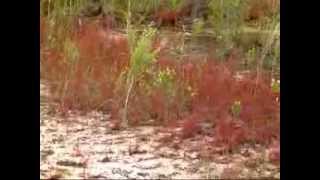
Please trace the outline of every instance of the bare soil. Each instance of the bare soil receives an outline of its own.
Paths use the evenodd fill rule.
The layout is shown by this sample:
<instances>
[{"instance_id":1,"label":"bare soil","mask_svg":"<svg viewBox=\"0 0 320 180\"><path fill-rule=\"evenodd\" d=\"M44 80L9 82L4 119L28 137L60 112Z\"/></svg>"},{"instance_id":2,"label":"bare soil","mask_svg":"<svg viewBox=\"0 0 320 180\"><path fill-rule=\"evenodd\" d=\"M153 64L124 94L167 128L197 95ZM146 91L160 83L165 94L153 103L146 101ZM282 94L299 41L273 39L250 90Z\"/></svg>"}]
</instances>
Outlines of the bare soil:
<instances>
[{"instance_id":1,"label":"bare soil","mask_svg":"<svg viewBox=\"0 0 320 180\"><path fill-rule=\"evenodd\" d=\"M76 113L72 113L66 118L56 116L49 113L49 105L47 99L49 95L46 84L40 84L41 94L40 108L41 112L40 141L40 173L41 179L57 178L66 179L149 179L153 178L170 179L199 179L228 178L259 178L263 177L276 178L280 178L280 168L270 163L267 158L268 152L263 147L255 146L245 146L235 153L229 154L218 154L214 156L210 160L203 158L203 151L199 151L199 147L203 147L213 138L208 136L199 136L179 142L174 146L160 146L160 139L166 136L170 137L170 131L166 132L162 131L165 127L159 127L147 126L131 128L126 130L116 131L112 130L108 127L110 120L108 115L97 112L93 112L84 116ZM168 139L174 144L175 139ZM172 132L179 131L179 129L173 129Z\"/></svg>"}]
</instances>

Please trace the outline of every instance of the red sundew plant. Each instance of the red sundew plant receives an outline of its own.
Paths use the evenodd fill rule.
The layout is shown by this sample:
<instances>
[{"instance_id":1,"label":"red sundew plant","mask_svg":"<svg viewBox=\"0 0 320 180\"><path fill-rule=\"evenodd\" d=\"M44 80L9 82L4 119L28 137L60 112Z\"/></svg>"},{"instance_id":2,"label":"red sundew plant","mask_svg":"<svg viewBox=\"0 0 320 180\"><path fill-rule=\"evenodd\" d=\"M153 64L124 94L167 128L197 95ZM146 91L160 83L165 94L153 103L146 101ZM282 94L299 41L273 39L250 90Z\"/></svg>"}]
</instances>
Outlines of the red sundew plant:
<instances>
[{"instance_id":1,"label":"red sundew plant","mask_svg":"<svg viewBox=\"0 0 320 180\"><path fill-rule=\"evenodd\" d=\"M240 114L240 118L247 123L250 128L252 128L255 135L256 141L261 142L269 142L274 137L279 136L279 131L280 117L279 119L280 112L280 108L279 104L274 97L274 95L271 90L270 86L267 85L270 83L268 80L254 81L256 80L249 80L243 81L239 84L239 90L243 91L240 97L242 104L242 110Z\"/></svg>"},{"instance_id":2,"label":"red sundew plant","mask_svg":"<svg viewBox=\"0 0 320 180\"><path fill-rule=\"evenodd\" d=\"M42 77L51 81L51 91L54 97L59 103L60 110L64 112L74 109L80 110L85 112L92 109L105 110L111 110L110 103L106 103L113 95L117 79L120 74L126 67L129 60L128 47L126 39L124 35L112 33L112 31L104 31L101 27L94 23L90 24L83 24L81 27L81 31L76 32L77 29L72 30L75 32L68 40L68 46L66 45L68 51L64 51L52 49L45 55L42 61ZM70 44L72 45L73 49L70 48Z\"/></svg>"},{"instance_id":3,"label":"red sundew plant","mask_svg":"<svg viewBox=\"0 0 320 180\"><path fill-rule=\"evenodd\" d=\"M253 71L252 74L239 79L235 78L236 72L235 65L236 56L231 56L224 63L218 63L214 60L209 59L205 60L196 58L192 56L177 60L166 55L160 50L166 48L166 43L155 42L153 49L159 49L157 60L151 64L150 68L136 80L129 102L128 116L130 125L137 125L152 119L158 124L174 124L182 126L182 138L190 138L201 131L201 123L210 122L214 127L213 133L216 137L217 143L225 145L229 150L244 142L251 141L267 144L279 136L279 109L278 92L274 93L270 85L270 79L263 73L258 80ZM130 57L127 37L110 29L106 30L94 23L81 25L81 31L74 29L73 35L66 40L73 49L51 49L42 53L41 72L42 78L51 82L51 91L54 100L59 103L59 110L64 114L74 109L86 112L93 109L110 112L113 121L117 130L123 107L123 99L125 92L119 88L119 77L124 76L129 64ZM235 113L235 103L237 112Z\"/></svg>"},{"instance_id":4,"label":"red sundew plant","mask_svg":"<svg viewBox=\"0 0 320 180\"><path fill-rule=\"evenodd\" d=\"M165 99L163 93L162 93L159 91L155 91L150 97L152 110L151 114L152 118L153 118L159 121L163 122L165 117L165 108L166 110L165 103Z\"/></svg>"},{"instance_id":5,"label":"red sundew plant","mask_svg":"<svg viewBox=\"0 0 320 180\"><path fill-rule=\"evenodd\" d=\"M106 30L110 30L116 27L117 25L116 21L114 16L108 15L104 15L102 18L101 23L104 29Z\"/></svg>"},{"instance_id":6,"label":"red sundew plant","mask_svg":"<svg viewBox=\"0 0 320 180\"><path fill-rule=\"evenodd\" d=\"M55 72L65 72L65 67L63 61L60 60L64 57L62 53L56 50L52 49L53 50L49 50L42 53L41 62L41 77L50 81L54 81L53 82L57 81L58 78L61 78L61 76Z\"/></svg>"},{"instance_id":7,"label":"red sundew plant","mask_svg":"<svg viewBox=\"0 0 320 180\"><path fill-rule=\"evenodd\" d=\"M277 140L275 141L270 145L269 160L273 163L277 165L279 165L280 161L280 142L281 141Z\"/></svg>"},{"instance_id":8,"label":"red sundew plant","mask_svg":"<svg viewBox=\"0 0 320 180\"><path fill-rule=\"evenodd\" d=\"M219 116L219 114L223 114L227 111L233 100L232 85L234 81L231 74L223 69L225 68L216 64L209 62L202 67L201 74L199 79L197 79L196 90L196 94L193 99L194 107L193 109L202 113L206 113L206 111L209 113L213 113L214 116Z\"/></svg>"},{"instance_id":9,"label":"red sundew plant","mask_svg":"<svg viewBox=\"0 0 320 180\"><path fill-rule=\"evenodd\" d=\"M103 103L108 99L112 97L114 87L115 88L117 79L120 74L126 67L129 59L127 43L124 39L124 37L121 39L113 34L102 31L98 29L93 29L91 32L89 28L89 31L86 35L79 38L80 61L81 64L85 65L82 70L82 71L86 72L86 69L90 68L91 72L86 75L91 79L86 83L90 83L88 88L95 88L96 93L97 97L93 99L92 95L87 97L95 101L91 103L95 103L97 108L101 108L107 103ZM96 43L91 43L92 39L97 39Z\"/></svg>"},{"instance_id":10,"label":"red sundew plant","mask_svg":"<svg viewBox=\"0 0 320 180\"><path fill-rule=\"evenodd\" d=\"M165 25L170 25L175 26L177 22L179 14L179 12L172 10L161 10L157 12L156 12L154 16L154 20L155 19L158 26Z\"/></svg>"},{"instance_id":11,"label":"red sundew plant","mask_svg":"<svg viewBox=\"0 0 320 180\"><path fill-rule=\"evenodd\" d=\"M158 71L155 71L155 76L151 75L151 77L146 77L143 81L139 82L134 86L136 87L132 94L129 105L129 115L131 120L136 124L142 123L146 120L153 119L155 124L157 125L170 123L172 121L176 121L179 117L180 112L182 111L180 105L181 101L180 96L174 93L180 90L175 87L159 87L154 84L157 80L157 75L156 77Z\"/></svg>"},{"instance_id":12,"label":"red sundew plant","mask_svg":"<svg viewBox=\"0 0 320 180\"><path fill-rule=\"evenodd\" d=\"M198 123L205 121L211 121L215 126L215 132L218 142L226 145L229 150L244 142L248 141L252 141L269 144L279 133L279 104L275 99L270 86L270 80L261 78L258 80L253 76L244 77L241 81L235 78L235 73L232 67L232 63L228 65L215 63L210 60L199 69L200 75L193 78L188 78L189 81L193 81L193 86L195 95L191 97L192 101L192 114L196 114L198 119ZM231 108L235 102L239 102L239 112L236 116L232 114ZM192 131L193 128L188 121L187 125L183 127L186 132ZM192 69L190 64L184 68L185 71ZM194 71L192 75L197 74Z\"/></svg>"},{"instance_id":13,"label":"red sundew plant","mask_svg":"<svg viewBox=\"0 0 320 180\"><path fill-rule=\"evenodd\" d=\"M248 130L244 123L241 121L232 119L230 116L226 116L225 119L220 119L217 123L215 130L216 135L218 144L222 144L225 145L225 149L227 150L231 150L241 143L245 142L248 138Z\"/></svg>"},{"instance_id":14,"label":"red sundew plant","mask_svg":"<svg viewBox=\"0 0 320 180\"><path fill-rule=\"evenodd\" d=\"M192 137L196 134L201 132L201 127L198 117L196 115L192 115L186 119L182 124L182 137L183 139Z\"/></svg>"},{"instance_id":15,"label":"red sundew plant","mask_svg":"<svg viewBox=\"0 0 320 180\"><path fill-rule=\"evenodd\" d=\"M253 0L249 1L249 8L247 18L249 20L258 20L275 12L276 12L279 5L279 0Z\"/></svg>"}]
</instances>

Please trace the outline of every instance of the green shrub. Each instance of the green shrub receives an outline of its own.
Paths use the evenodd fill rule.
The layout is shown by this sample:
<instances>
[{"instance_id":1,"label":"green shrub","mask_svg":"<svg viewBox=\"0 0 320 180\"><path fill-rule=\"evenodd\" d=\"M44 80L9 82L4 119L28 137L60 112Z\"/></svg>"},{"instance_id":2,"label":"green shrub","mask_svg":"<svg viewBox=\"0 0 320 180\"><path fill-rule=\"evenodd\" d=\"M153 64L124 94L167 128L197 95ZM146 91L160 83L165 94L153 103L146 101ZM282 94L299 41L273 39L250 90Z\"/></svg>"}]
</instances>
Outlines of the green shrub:
<instances>
[{"instance_id":1,"label":"green shrub","mask_svg":"<svg viewBox=\"0 0 320 180\"><path fill-rule=\"evenodd\" d=\"M155 54L152 50L152 41L156 31L155 29L150 28L146 30L145 30L142 35L138 38L136 38L136 35L134 31L128 31L132 34L129 35L129 44L131 43L130 48L131 46L131 53L129 68L127 72L126 81L126 89L127 91L125 101L125 105L123 115L123 120L122 124L124 127L128 126L127 114L128 110L128 103L130 96L131 92L134 87L133 87L138 78L144 73L151 64L155 58ZM136 40L138 42L133 42Z\"/></svg>"},{"instance_id":2,"label":"green shrub","mask_svg":"<svg viewBox=\"0 0 320 180\"><path fill-rule=\"evenodd\" d=\"M203 32L205 23L202 19L195 19L192 25L192 37L195 38L200 34Z\"/></svg>"},{"instance_id":3,"label":"green shrub","mask_svg":"<svg viewBox=\"0 0 320 180\"><path fill-rule=\"evenodd\" d=\"M244 21L243 10L245 6L245 2L242 0L211 0L209 3L209 19L213 28L215 35L216 40L221 46L217 49L217 53L220 58L227 54L230 50L234 48L236 38L238 38L240 33L241 33L242 27Z\"/></svg>"}]
</instances>

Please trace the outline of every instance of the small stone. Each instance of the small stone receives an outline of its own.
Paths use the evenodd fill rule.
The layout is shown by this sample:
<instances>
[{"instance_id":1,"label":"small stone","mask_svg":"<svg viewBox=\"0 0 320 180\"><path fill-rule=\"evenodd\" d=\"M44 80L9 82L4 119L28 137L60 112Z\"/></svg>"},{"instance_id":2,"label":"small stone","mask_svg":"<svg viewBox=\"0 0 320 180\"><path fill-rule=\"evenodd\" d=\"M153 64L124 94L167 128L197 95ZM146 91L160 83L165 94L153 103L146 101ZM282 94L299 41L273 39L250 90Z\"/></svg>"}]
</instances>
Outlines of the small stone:
<instances>
[{"instance_id":1,"label":"small stone","mask_svg":"<svg viewBox=\"0 0 320 180\"><path fill-rule=\"evenodd\" d=\"M148 137L144 136L143 136L139 138L139 140L144 141L148 141Z\"/></svg>"},{"instance_id":2,"label":"small stone","mask_svg":"<svg viewBox=\"0 0 320 180\"><path fill-rule=\"evenodd\" d=\"M54 154L54 151L52 150L45 150L41 151L43 154L43 156L46 156Z\"/></svg>"},{"instance_id":3,"label":"small stone","mask_svg":"<svg viewBox=\"0 0 320 180\"><path fill-rule=\"evenodd\" d=\"M162 174L158 174L158 178L161 179L167 179L168 177L166 175Z\"/></svg>"},{"instance_id":4,"label":"small stone","mask_svg":"<svg viewBox=\"0 0 320 180\"><path fill-rule=\"evenodd\" d=\"M49 133L53 132L57 132L57 129L48 128L47 131Z\"/></svg>"},{"instance_id":5,"label":"small stone","mask_svg":"<svg viewBox=\"0 0 320 180\"><path fill-rule=\"evenodd\" d=\"M85 130L85 129L81 127L78 127L73 130L71 131L74 132L80 132Z\"/></svg>"},{"instance_id":6,"label":"small stone","mask_svg":"<svg viewBox=\"0 0 320 180\"><path fill-rule=\"evenodd\" d=\"M51 176L47 179L50 180L56 180L61 179L64 177L60 174L55 174Z\"/></svg>"},{"instance_id":7,"label":"small stone","mask_svg":"<svg viewBox=\"0 0 320 180\"><path fill-rule=\"evenodd\" d=\"M241 153L244 157L249 157L251 155L249 151L247 150L249 149L244 149L246 150L241 150L240 154Z\"/></svg>"},{"instance_id":8,"label":"small stone","mask_svg":"<svg viewBox=\"0 0 320 180\"><path fill-rule=\"evenodd\" d=\"M72 161L66 160L64 161L59 161L55 164L62 166L66 166L77 167L84 167L87 165L85 163Z\"/></svg>"},{"instance_id":9,"label":"small stone","mask_svg":"<svg viewBox=\"0 0 320 180\"><path fill-rule=\"evenodd\" d=\"M180 143L178 143L174 142L172 146L172 148L174 148L176 150L180 149Z\"/></svg>"},{"instance_id":10,"label":"small stone","mask_svg":"<svg viewBox=\"0 0 320 180\"><path fill-rule=\"evenodd\" d=\"M195 152L192 153L188 156L192 159L197 159L199 155L200 154L198 154Z\"/></svg>"},{"instance_id":11,"label":"small stone","mask_svg":"<svg viewBox=\"0 0 320 180\"><path fill-rule=\"evenodd\" d=\"M254 159L250 159L246 161L245 162L245 166L249 168L256 168L258 165L257 161Z\"/></svg>"},{"instance_id":12,"label":"small stone","mask_svg":"<svg viewBox=\"0 0 320 180\"><path fill-rule=\"evenodd\" d=\"M88 178L93 179L109 179L105 176L101 175L93 175L95 176L91 176Z\"/></svg>"},{"instance_id":13,"label":"small stone","mask_svg":"<svg viewBox=\"0 0 320 180\"><path fill-rule=\"evenodd\" d=\"M146 173L138 172L137 175L140 176L144 177L149 176L149 173Z\"/></svg>"},{"instance_id":14,"label":"small stone","mask_svg":"<svg viewBox=\"0 0 320 180\"><path fill-rule=\"evenodd\" d=\"M103 158L100 162L106 163L104 162L110 162L111 161L109 157L107 156Z\"/></svg>"},{"instance_id":15,"label":"small stone","mask_svg":"<svg viewBox=\"0 0 320 180\"><path fill-rule=\"evenodd\" d=\"M110 122L109 128L112 130L120 130L120 123L116 122L112 122L111 124Z\"/></svg>"},{"instance_id":16,"label":"small stone","mask_svg":"<svg viewBox=\"0 0 320 180\"><path fill-rule=\"evenodd\" d=\"M111 116L112 115L105 115L101 117L100 120L101 121L106 121L110 120Z\"/></svg>"}]
</instances>

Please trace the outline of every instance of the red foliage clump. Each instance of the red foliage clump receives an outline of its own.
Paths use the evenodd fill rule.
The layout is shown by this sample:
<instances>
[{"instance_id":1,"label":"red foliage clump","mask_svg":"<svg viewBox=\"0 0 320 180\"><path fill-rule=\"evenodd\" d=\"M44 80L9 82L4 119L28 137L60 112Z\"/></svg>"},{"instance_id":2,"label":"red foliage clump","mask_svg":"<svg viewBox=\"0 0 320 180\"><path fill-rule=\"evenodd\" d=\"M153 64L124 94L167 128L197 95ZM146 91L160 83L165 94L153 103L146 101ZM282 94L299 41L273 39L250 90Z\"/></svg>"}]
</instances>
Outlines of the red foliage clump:
<instances>
[{"instance_id":1,"label":"red foliage clump","mask_svg":"<svg viewBox=\"0 0 320 180\"><path fill-rule=\"evenodd\" d=\"M263 78L263 73L258 80L254 75L245 77L241 80L237 80L235 77L235 71L232 67L232 63L228 65L215 63L211 61L209 61L196 70L188 75L187 71L192 71L193 67L191 64L185 65L184 71L185 79L192 81L193 87L196 91L195 96L192 96L192 114L196 114L200 122L204 120L210 121L216 124L215 132L218 142L225 144L230 148L232 148L246 141L252 141L269 144L272 140L279 135L279 124L280 120L279 115L279 104L275 99L270 86L270 80L267 78ZM236 101L241 102L240 106L241 110L238 116L235 118L231 111L231 107ZM195 76L199 70L199 76Z\"/></svg>"},{"instance_id":2,"label":"red foliage clump","mask_svg":"<svg viewBox=\"0 0 320 180\"><path fill-rule=\"evenodd\" d=\"M169 68L170 69L175 71L175 73L178 67L178 64L176 60L168 57L163 56L158 58L155 65L158 70L165 70Z\"/></svg>"},{"instance_id":3,"label":"red foliage clump","mask_svg":"<svg viewBox=\"0 0 320 180\"><path fill-rule=\"evenodd\" d=\"M277 140L275 141L270 145L269 160L273 163L277 165L279 165L280 161L280 142L281 141Z\"/></svg>"},{"instance_id":4,"label":"red foliage clump","mask_svg":"<svg viewBox=\"0 0 320 180\"><path fill-rule=\"evenodd\" d=\"M196 79L196 83L195 87L197 90L196 96L194 96L193 101L193 108L197 113L209 115L212 117L208 117L212 120L215 118L222 118L219 116L224 116L235 99L233 93L232 94L233 89L232 87L235 82L230 71L225 67L223 65L219 65L213 62L208 62L201 67L201 71L200 75L198 79Z\"/></svg>"},{"instance_id":5,"label":"red foliage clump","mask_svg":"<svg viewBox=\"0 0 320 180\"><path fill-rule=\"evenodd\" d=\"M155 19L158 26L167 25L175 26L177 22L179 14L179 12L178 11L170 10L160 10L155 13L154 18Z\"/></svg>"},{"instance_id":6,"label":"red foliage clump","mask_svg":"<svg viewBox=\"0 0 320 180\"><path fill-rule=\"evenodd\" d=\"M152 94L151 95L150 99L151 101L151 112L152 118L153 118L159 122L159 121L163 122L165 118L165 109L166 111L165 102L165 98L163 93L159 90Z\"/></svg>"},{"instance_id":7,"label":"red foliage clump","mask_svg":"<svg viewBox=\"0 0 320 180\"><path fill-rule=\"evenodd\" d=\"M62 60L64 56L63 55L62 53L56 50L52 49L51 50L45 51L42 54L41 60L40 60L42 65L41 76L43 78L54 82L58 80L59 76L58 76L57 72L65 72L65 66Z\"/></svg>"},{"instance_id":8,"label":"red foliage clump","mask_svg":"<svg viewBox=\"0 0 320 180\"><path fill-rule=\"evenodd\" d=\"M244 123L241 121L232 119L230 116L227 116L226 119L222 119L217 122L216 130L215 130L218 144L219 143L223 143L223 145L225 145L227 150L231 150L232 149L237 145L247 140L248 136L248 130Z\"/></svg>"},{"instance_id":9,"label":"red foliage clump","mask_svg":"<svg viewBox=\"0 0 320 180\"><path fill-rule=\"evenodd\" d=\"M156 63L152 65L152 72L157 72L168 68L174 71L174 86L170 88L171 93L167 93L168 89L153 86L147 90L145 85L153 82L153 73L148 73L135 83L129 101L128 117L131 125L135 125L144 120L154 119L157 123L174 124L182 119L182 138L189 138L201 131L201 123L208 122L215 125L214 132L218 143L221 143L231 149L246 141L254 141L269 145L271 141L279 136L279 103L276 99L277 95L272 92L269 79L263 73L257 78L253 72L251 76L244 77L240 80L235 77L236 74L234 56L230 56L226 63L218 63L213 60L201 61L191 56L183 61L177 61L161 54ZM54 96L59 103L61 111L65 113L71 109L77 109L85 112L92 109L111 111L112 119L116 120L121 119L120 114L123 106L123 98L125 93L120 90L115 93L119 76L128 66L130 57L126 36L109 30L102 29L98 24L83 24L80 31L75 31L74 35L70 38L77 48L79 55L76 62L72 65L66 60L67 54L59 49L52 49L45 53L42 63L42 74L44 78L52 82L51 90ZM240 102L240 112L235 116L231 108L236 102ZM167 16L168 20L174 15ZM156 48L162 46L155 44Z\"/></svg>"},{"instance_id":10,"label":"red foliage clump","mask_svg":"<svg viewBox=\"0 0 320 180\"><path fill-rule=\"evenodd\" d=\"M242 120L248 124L248 126L254 130L255 141L262 142L269 142L275 137L279 136L279 129L280 119L279 117L280 113L280 109L279 104L274 97L270 85L269 87L270 81L266 80L262 80L258 81L255 79L243 81L238 84L238 90L237 94L240 98L242 103L242 110L239 116Z\"/></svg>"},{"instance_id":11,"label":"red foliage clump","mask_svg":"<svg viewBox=\"0 0 320 180\"><path fill-rule=\"evenodd\" d=\"M113 92L115 88L117 79L122 71L127 67L129 60L129 54L127 40L125 36L119 33L112 32L111 30L105 31L99 24L91 23L82 24L81 29L72 29L73 33L70 39L75 46L79 56L77 57L76 61L71 63L66 57L68 56L65 52L60 49L52 49L44 55L42 62L42 76L43 78L51 81L51 91L56 100L60 103L60 109L77 109L83 111L87 111L92 109L105 110L110 110L111 106L108 100L113 96Z\"/></svg>"},{"instance_id":12,"label":"red foliage clump","mask_svg":"<svg viewBox=\"0 0 320 180\"><path fill-rule=\"evenodd\" d=\"M277 10L279 4L279 0L253 0L249 1L249 9L248 11L247 20L258 20L273 13Z\"/></svg>"},{"instance_id":13,"label":"red foliage clump","mask_svg":"<svg viewBox=\"0 0 320 180\"><path fill-rule=\"evenodd\" d=\"M115 28L117 24L114 16L108 15L103 15L102 19L101 20L102 25L105 30L109 30Z\"/></svg>"},{"instance_id":14,"label":"red foliage clump","mask_svg":"<svg viewBox=\"0 0 320 180\"><path fill-rule=\"evenodd\" d=\"M201 132L201 127L200 122L197 116L196 115L192 115L186 119L182 124L182 137L183 139L192 137L196 134Z\"/></svg>"}]
</instances>

